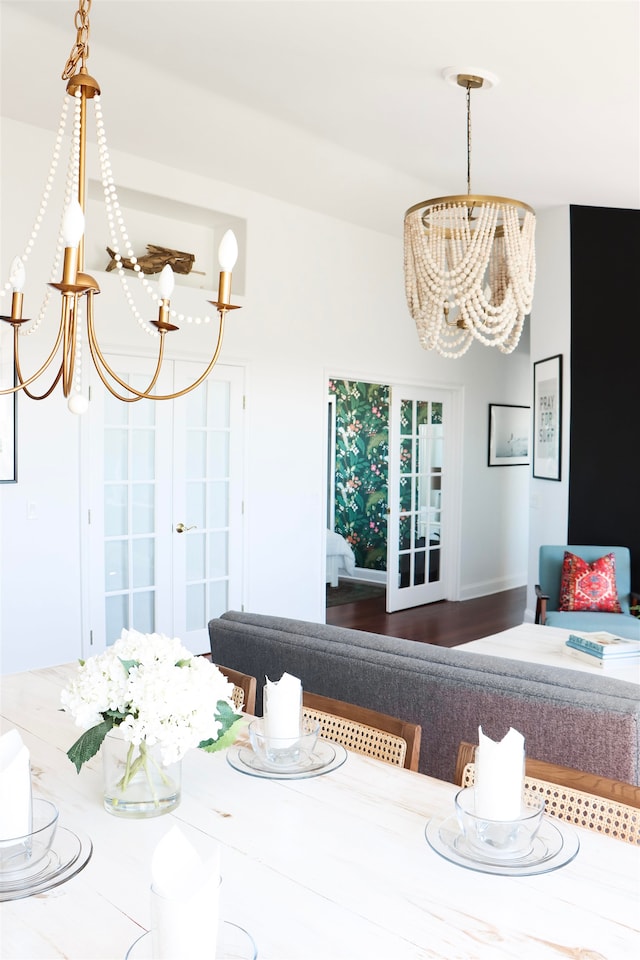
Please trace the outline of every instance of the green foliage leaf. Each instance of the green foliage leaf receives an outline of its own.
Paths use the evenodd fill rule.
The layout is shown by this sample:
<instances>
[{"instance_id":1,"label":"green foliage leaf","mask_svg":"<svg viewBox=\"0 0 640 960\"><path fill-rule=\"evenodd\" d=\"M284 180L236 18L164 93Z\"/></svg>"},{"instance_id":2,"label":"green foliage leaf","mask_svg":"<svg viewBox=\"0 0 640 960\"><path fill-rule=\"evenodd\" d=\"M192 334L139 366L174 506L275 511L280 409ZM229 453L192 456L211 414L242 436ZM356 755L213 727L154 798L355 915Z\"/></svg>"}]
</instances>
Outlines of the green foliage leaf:
<instances>
[{"instance_id":1,"label":"green foliage leaf","mask_svg":"<svg viewBox=\"0 0 640 960\"><path fill-rule=\"evenodd\" d=\"M119 725L120 722L126 718L128 712L122 712L115 710L107 710L102 713L103 719L111 719L114 725Z\"/></svg>"},{"instance_id":2,"label":"green foliage leaf","mask_svg":"<svg viewBox=\"0 0 640 960\"><path fill-rule=\"evenodd\" d=\"M235 742L241 727L246 720L242 717L238 717L230 728L215 741L211 740L203 741L198 746L207 752L213 753L230 746Z\"/></svg>"},{"instance_id":3,"label":"green foliage leaf","mask_svg":"<svg viewBox=\"0 0 640 960\"><path fill-rule=\"evenodd\" d=\"M243 719L243 717L235 712L233 708L226 702L221 700L217 702L215 718L221 722L221 728L218 736L216 740L210 739L200 742L199 747L208 752L215 752L219 750L231 745L234 741L238 732L238 726Z\"/></svg>"},{"instance_id":4,"label":"green foliage leaf","mask_svg":"<svg viewBox=\"0 0 640 960\"><path fill-rule=\"evenodd\" d=\"M113 727L115 722L110 718L106 718L99 724L84 732L80 737L67 752L67 755L75 766L78 773L79 773L83 764L94 756L100 748L107 734Z\"/></svg>"},{"instance_id":5,"label":"green foliage leaf","mask_svg":"<svg viewBox=\"0 0 640 960\"><path fill-rule=\"evenodd\" d=\"M371 490L367 495L366 506L367 512L376 504L380 502L385 501L386 497L386 490Z\"/></svg>"},{"instance_id":6,"label":"green foliage leaf","mask_svg":"<svg viewBox=\"0 0 640 960\"><path fill-rule=\"evenodd\" d=\"M370 455L373 449L387 442L387 432L375 432L377 433L370 434L367 441L367 447L366 449L367 455Z\"/></svg>"},{"instance_id":7,"label":"green foliage leaf","mask_svg":"<svg viewBox=\"0 0 640 960\"><path fill-rule=\"evenodd\" d=\"M226 701L221 700L217 702L215 718L221 722L221 734L226 732L242 715L236 713L233 707Z\"/></svg>"},{"instance_id":8,"label":"green foliage leaf","mask_svg":"<svg viewBox=\"0 0 640 960\"><path fill-rule=\"evenodd\" d=\"M374 565L381 559L386 560L387 553L385 548L375 547L367 551L367 567L376 568ZM377 569L385 569L379 567Z\"/></svg>"},{"instance_id":9,"label":"green foliage leaf","mask_svg":"<svg viewBox=\"0 0 640 960\"><path fill-rule=\"evenodd\" d=\"M140 665L140 661L134 660L126 660L119 658L127 674L129 674L130 670L135 666L136 667Z\"/></svg>"}]
</instances>

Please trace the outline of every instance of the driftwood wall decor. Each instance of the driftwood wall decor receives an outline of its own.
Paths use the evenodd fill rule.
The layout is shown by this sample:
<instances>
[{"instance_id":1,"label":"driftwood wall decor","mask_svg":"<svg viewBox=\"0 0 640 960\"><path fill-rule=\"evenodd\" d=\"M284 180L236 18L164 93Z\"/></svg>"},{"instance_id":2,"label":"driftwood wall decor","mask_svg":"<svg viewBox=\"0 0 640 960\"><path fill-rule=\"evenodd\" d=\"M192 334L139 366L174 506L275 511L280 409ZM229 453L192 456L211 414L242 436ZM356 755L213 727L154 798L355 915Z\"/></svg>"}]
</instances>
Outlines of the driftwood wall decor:
<instances>
[{"instance_id":1,"label":"driftwood wall decor","mask_svg":"<svg viewBox=\"0 0 640 960\"><path fill-rule=\"evenodd\" d=\"M169 264L175 273L184 275L191 273L195 258L194 254L184 252L152 244L146 245L147 254L137 258L137 263L145 275L159 274L165 265ZM109 247L105 247L111 259L106 267L106 271L110 272L116 268L117 264L114 251ZM129 258L122 258L121 262L124 269L133 270L134 265Z\"/></svg>"}]
</instances>

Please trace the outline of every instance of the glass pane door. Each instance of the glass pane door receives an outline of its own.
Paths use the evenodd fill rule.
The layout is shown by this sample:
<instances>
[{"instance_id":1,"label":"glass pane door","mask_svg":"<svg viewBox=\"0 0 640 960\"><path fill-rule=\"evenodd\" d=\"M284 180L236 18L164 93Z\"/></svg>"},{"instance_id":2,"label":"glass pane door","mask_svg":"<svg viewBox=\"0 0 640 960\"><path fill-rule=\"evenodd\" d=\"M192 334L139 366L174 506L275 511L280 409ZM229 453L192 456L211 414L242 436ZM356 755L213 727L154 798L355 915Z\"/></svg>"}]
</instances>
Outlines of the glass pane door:
<instances>
[{"instance_id":1,"label":"glass pane door","mask_svg":"<svg viewBox=\"0 0 640 960\"><path fill-rule=\"evenodd\" d=\"M90 457L91 490L88 563L90 574L90 634L93 646L101 649L112 644L124 628L133 628L143 632L166 632L171 620L171 593L165 589L171 575L167 556L162 544L162 529L170 520L171 484L169 471L170 448L165 441L171 430L171 405L146 401L125 403L116 399L101 386L94 389L90 409L91 426ZM138 388L146 386L155 366L148 360L115 358L112 363L117 373Z\"/></svg>"},{"instance_id":2,"label":"glass pane door","mask_svg":"<svg viewBox=\"0 0 640 960\"><path fill-rule=\"evenodd\" d=\"M393 387L391 391L389 466L389 501L387 607L388 612L443 599L446 595L442 564L443 538L442 508L443 482L446 478L444 458L445 401L443 396L424 397L424 390Z\"/></svg>"},{"instance_id":3,"label":"glass pane door","mask_svg":"<svg viewBox=\"0 0 640 960\"><path fill-rule=\"evenodd\" d=\"M241 538L242 522L241 435L243 378L241 369L216 367L205 383L195 391L175 402L174 441L174 542L173 546L175 595L174 610L178 634L195 653L209 648L208 621L229 609L241 607ZM193 377L192 365L175 364L177 389L188 376Z\"/></svg>"},{"instance_id":4,"label":"glass pane door","mask_svg":"<svg viewBox=\"0 0 640 960\"><path fill-rule=\"evenodd\" d=\"M243 369L216 367L210 378L195 391L175 401L123 403L110 396L102 386L95 389L90 407L85 472L88 477L88 529L83 545L87 562L83 564L88 615L84 618L87 655L113 643L125 627L177 636L196 654L209 650L207 621L228 609L242 607L242 440ZM147 383L155 365L144 359L110 358L111 366L128 382L141 387ZM168 376L157 390L170 393L196 380L202 368L198 363L167 363Z\"/></svg>"}]
</instances>

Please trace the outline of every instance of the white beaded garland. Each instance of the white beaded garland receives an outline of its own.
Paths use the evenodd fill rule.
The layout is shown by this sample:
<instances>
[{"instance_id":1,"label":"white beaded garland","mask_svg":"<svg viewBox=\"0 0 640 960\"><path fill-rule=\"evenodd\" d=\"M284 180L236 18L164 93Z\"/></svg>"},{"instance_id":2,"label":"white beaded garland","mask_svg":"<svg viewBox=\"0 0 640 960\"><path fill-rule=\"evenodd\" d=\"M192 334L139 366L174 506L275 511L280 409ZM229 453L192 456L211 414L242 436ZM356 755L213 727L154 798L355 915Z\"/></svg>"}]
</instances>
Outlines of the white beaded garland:
<instances>
[{"instance_id":1,"label":"white beaded garland","mask_svg":"<svg viewBox=\"0 0 640 960\"><path fill-rule=\"evenodd\" d=\"M70 100L69 96L64 96L55 142L42 196L36 217L23 252L21 256L22 262L26 265L40 230L47 207L52 187L55 180L55 171L57 167L60 153L60 148L65 132ZM23 336L31 334L37 327L42 320L39 314L39 319L26 330L22 327L19 332ZM0 294L0 298L13 288L8 280ZM43 314L43 307L39 313ZM47 302L50 297L46 296Z\"/></svg>"},{"instance_id":2,"label":"white beaded garland","mask_svg":"<svg viewBox=\"0 0 640 960\"><path fill-rule=\"evenodd\" d=\"M124 249L124 256L129 260L138 279L147 294L154 303L160 301L154 284L150 283L144 273L132 248L117 195L117 191L111 170L111 165L104 133L104 121L100 96L95 96L93 100L98 136L98 150L111 244L117 265L116 271L132 314L145 332L154 337L159 335L157 329L149 324L142 316L135 306L135 302L129 291L125 270L121 265L120 243ZM178 315L172 307L169 315L180 322L184 320L184 315ZM210 323L212 318L206 316L202 318L195 318L196 323ZM193 323L193 317L186 317L186 323ZM114 219L118 229L114 228Z\"/></svg>"}]
</instances>

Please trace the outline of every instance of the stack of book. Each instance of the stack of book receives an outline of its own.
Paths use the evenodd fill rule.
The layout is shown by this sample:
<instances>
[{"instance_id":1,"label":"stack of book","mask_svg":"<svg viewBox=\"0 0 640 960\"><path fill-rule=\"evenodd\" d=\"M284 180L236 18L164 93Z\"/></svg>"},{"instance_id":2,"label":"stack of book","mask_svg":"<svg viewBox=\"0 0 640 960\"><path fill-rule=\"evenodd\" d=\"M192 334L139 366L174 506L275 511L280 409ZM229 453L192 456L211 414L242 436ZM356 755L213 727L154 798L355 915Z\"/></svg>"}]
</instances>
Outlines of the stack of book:
<instances>
[{"instance_id":1,"label":"stack of book","mask_svg":"<svg viewBox=\"0 0 640 960\"><path fill-rule=\"evenodd\" d=\"M620 667L640 663L640 640L621 638L606 632L589 632L581 634L570 634L566 644L566 652L575 657L603 669Z\"/></svg>"}]
</instances>

